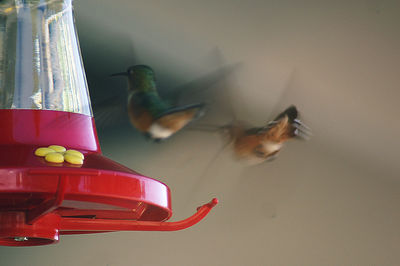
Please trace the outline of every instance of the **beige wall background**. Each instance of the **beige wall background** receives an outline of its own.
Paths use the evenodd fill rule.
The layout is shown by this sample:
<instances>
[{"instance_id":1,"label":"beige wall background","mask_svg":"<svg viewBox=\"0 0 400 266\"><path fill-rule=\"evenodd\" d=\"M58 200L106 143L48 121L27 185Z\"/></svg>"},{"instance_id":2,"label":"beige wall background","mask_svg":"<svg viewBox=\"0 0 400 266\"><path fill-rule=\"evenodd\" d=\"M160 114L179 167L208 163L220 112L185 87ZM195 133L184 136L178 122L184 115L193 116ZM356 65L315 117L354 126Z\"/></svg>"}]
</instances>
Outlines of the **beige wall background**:
<instances>
[{"instance_id":1,"label":"beige wall background","mask_svg":"<svg viewBox=\"0 0 400 266\"><path fill-rule=\"evenodd\" d=\"M127 124L98 130L104 154L141 173L167 183L172 191L173 221L192 214L198 206L217 196L221 202L204 221L187 230L169 233L151 232L125 232L84 236L63 236L58 245L26 248L0 247L0 265L257 265L398 265L400 260L400 181L399 174L400 96L400 3L396 1L264 1L212 0L198 1L169 0L163 1L93 0L77 1L75 5L76 19L83 57L93 102L114 93L123 93L125 82L108 78L109 74L125 70L130 65L141 63L150 64L157 72L160 90L168 90L207 74L224 64L242 63L241 68L216 84L210 91L218 91L218 99L203 122L229 123L229 117L220 115L230 101L238 118L260 126L278 111L293 103L297 105L305 122L313 129L314 136L309 142L290 142L275 161L247 168L233 160L229 148L214 158L224 143L217 134L186 130L161 144L149 143Z\"/></svg>"}]
</instances>

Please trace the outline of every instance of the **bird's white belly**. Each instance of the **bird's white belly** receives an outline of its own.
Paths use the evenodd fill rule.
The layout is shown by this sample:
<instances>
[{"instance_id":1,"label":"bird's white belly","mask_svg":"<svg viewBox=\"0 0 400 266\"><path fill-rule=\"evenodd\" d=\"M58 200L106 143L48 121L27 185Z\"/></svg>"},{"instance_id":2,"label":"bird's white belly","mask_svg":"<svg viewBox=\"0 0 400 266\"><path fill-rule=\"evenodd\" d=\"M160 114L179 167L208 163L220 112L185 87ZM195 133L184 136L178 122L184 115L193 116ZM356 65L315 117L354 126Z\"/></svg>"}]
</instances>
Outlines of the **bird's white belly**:
<instances>
[{"instance_id":1,"label":"bird's white belly","mask_svg":"<svg viewBox=\"0 0 400 266\"><path fill-rule=\"evenodd\" d=\"M164 127L157 123L153 123L150 127L148 131L152 137L153 138L160 139L164 139L169 137L174 133L171 129L167 128Z\"/></svg>"},{"instance_id":2,"label":"bird's white belly","mask_svg":"<svg viewBox=\"0 0 400 266\"><path fill-rule=\"evenodd\" d=\"M263 143L264 149L268 151L268 153L272 153L277 151L281 149L282 145L281 143L271 142L268 141L268 142Z\"/></svg>"}]
</instances>

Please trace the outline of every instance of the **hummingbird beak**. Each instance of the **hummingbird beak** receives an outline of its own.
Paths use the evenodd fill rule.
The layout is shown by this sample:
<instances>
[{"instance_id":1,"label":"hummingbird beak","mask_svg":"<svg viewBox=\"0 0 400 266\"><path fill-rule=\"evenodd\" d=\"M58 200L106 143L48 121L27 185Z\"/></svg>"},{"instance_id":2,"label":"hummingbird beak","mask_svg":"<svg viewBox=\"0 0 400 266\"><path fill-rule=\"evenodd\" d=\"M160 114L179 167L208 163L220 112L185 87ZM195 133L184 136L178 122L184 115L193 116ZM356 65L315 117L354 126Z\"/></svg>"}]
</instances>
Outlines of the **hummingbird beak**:
<instances>
[{"instance_id":1,"label":"hummingbird beak","mask_svg":"<svg viewBox=\"0 0 400 266\"><path fill-rule=\"evenodd\" d=\"M128 73L126 72L119 72L121 73L116 73L109 75L113 77L114 76L128 76Z\"/></svg>"}]
</instances>

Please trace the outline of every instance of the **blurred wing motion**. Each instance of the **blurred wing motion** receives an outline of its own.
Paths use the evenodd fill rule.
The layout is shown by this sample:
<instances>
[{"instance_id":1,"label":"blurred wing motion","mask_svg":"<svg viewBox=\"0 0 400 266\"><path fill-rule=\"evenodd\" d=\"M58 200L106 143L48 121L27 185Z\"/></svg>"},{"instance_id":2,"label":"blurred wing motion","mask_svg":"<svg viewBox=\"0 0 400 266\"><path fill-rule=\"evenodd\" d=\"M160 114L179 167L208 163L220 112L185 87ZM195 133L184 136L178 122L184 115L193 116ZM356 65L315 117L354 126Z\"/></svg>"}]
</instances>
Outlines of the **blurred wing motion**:
<instances>
[{"instance_id":1,"label":"blurred wing motion","mask_svg":"<svg viewBox=\"0 0 400 266\"><path fill-rule=\"evenodd\" d=\"M207 90L215 87L213 86L224 80L235 71L240 67L241 67L242 63L233 63L235 64L226 65L222 66L215 70L187 83L177 87L170 92L165 97L166 100L176 105L182 102L184 96L189 94L192 95L198 95L199 93L203 93Z\"/></svg>"},{"instance_id":2,"label":"blurred wing motion","mask_svg":"<svg viewBox=\"0 0 400 266\"><path fill-rule=\"evenodd\" d=\"M98 104L94 104L95 108L94 111L94 115L97 128L104 128L108 126L114 126L122 123L128 121L128 117L126 101L126 95L118 96L120 95L116 95L111 98L104 101Z\"/></svg>"},{"instance_id":3,"label":"blurred wing motion","mask_svg":"<svg viewBox=\"0 0 400 266\"><path fill-rule=\"evenodd\" d=\"M253 164L262 162L274 159L281 149L284 143L289 140L295 138L309 139L311 135L311 129L302 123L298 118L298 112L295 106L290 106L273 120L263 127L257 127L246 129L240 124L235 124L224 127L227 129L233 143L235 155L240 159L244 159Z\"/></svg>"}]
</instances>

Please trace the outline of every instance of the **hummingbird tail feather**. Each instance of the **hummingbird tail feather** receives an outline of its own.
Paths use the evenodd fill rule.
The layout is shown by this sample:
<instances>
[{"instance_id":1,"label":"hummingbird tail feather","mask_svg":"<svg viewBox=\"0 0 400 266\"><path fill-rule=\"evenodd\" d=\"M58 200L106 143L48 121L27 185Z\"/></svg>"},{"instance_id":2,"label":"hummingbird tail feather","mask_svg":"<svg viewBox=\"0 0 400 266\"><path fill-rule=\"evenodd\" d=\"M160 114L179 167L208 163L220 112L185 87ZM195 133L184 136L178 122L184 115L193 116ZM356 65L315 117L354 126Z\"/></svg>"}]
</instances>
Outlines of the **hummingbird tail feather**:
<instances>
[{"instance_id":1,"label":"hummingbird tail feather","mask_svg":"<svg viewBox=\"0 0 400 266\"><path fill-rule=\"evenodd\" d=\"M157 119L167 115L181 112L186 111L193 109L197 109L196 113L196 116L200 116L203 115L203 112L205 108L205 104L203 103L196 103L198 104L193 104L182 106L171 108L167 110L168 111L162 113L157 117L155 118Z\"/></svg>"},{"instance_id":2,"label":"hummingbird tail feather","mask_svg":"<svg viewBox=\"0 0 400 266\"><path fill-rule=\"evenodd\" d=\"M202 104L194 104L196 105L185 106L171 109L164 113L154 120L153 125L157 125L157 127L162 128L171 132L176 132L180 130L192 121L199 118L202 114L204 105Z\"/></svg>"},{"instance_id":3,"label":"hummingbird tail feather","mask_svg":"<svg viewBox=\"0 0 400 266\"><path fill-rule=\"evenodd\" d=\"M293 124L292 122L293 132L293 136L304 140L309 140L312 135L312 133L311 128L307 126L302 122L298 119L296 119L295 119Z\"/></svg>"},{"instance_id":4,"label":"hummingbird tail feather","mask_svg":"<svg viewBox=\"0 0 400 266\"><path fill-rule=\"evenodd\" d=\"M266 134L269 139L277 140L275 141L279 142L283 142L288 140L292 138L299 138L303 139L308 140L312 134L311 133L311 129L303 123L298 119L299 114L297 108L293 105L292 105L277 116L274 121L271 121L268 125L269 128Z\"/></svg>"}]
</instances>

